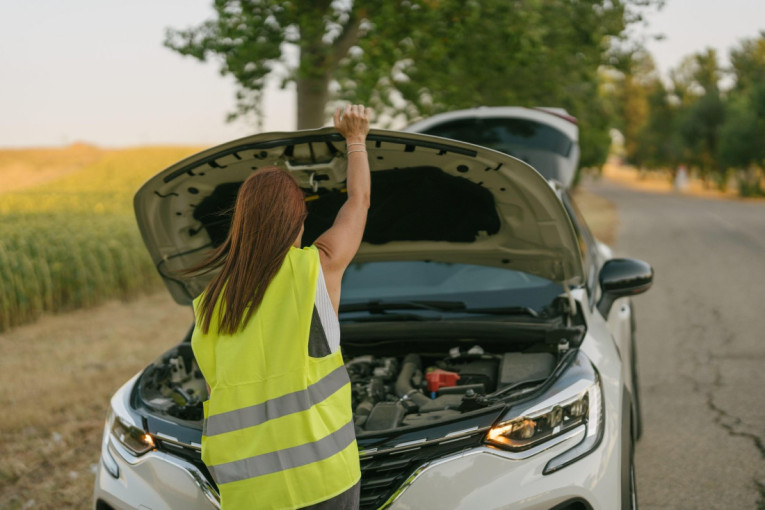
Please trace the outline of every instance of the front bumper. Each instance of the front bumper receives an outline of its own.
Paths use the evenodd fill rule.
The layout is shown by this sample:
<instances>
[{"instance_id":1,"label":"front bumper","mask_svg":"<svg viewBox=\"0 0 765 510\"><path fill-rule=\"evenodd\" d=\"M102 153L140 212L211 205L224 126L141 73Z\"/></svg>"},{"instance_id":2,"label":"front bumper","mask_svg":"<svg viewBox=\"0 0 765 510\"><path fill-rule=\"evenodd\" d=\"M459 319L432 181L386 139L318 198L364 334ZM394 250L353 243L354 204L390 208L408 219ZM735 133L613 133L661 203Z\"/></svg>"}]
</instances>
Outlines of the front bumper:
<instances>
[{"instance_id":1,"label":"front bumper","mask_svg":"<svg viewBox=\"0 0 765 510\"><path fill-rule=\"evenodd\" d=\"M620 470L618 458L618 442L612 426L607 424L602 442L593 452L576 462L549 475L541 474L548 461L572 447L580 438L575 436L545 451L527 458L489 446L475 448L434 461L418 469L382 508L389 510L418 510L450 508L455 510L502 509L547 510L561 503L577 499L586 501L594 510L619 508L621 503ZM154 450L136 459L106 437L95 485L94 503L99 510L104 509L103 502L115 509L168 510L176 509L211 510L220 508L214 489L194 465L176 456ZM118 477L111 475L115 464L118 470ZM114 463L109 471L106 467L111 459Z\"/></svg>"}]
</instances>

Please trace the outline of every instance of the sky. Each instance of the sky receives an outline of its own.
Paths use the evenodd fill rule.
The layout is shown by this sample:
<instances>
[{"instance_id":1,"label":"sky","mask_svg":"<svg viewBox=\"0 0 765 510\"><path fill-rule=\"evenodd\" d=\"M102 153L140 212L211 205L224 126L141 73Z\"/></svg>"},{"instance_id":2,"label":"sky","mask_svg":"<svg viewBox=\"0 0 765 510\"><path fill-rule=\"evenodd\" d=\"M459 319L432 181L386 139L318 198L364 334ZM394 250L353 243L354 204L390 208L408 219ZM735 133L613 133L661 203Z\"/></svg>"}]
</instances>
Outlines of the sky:
<instances>
[{"instance_id":1,"label":"sky","mask_svg":"<svg viewBox=\"0 0 765 510\"><path fill-rule=\"evenodd\" d=\"M202 63L169 50L162 45L166 27L183 28L196 25L212 16L212 0L133 0L129 2L109 0L1 0L0 5L0 147L62 146L81 141L108 147L155 144L213 145L260 131L251 121L225 122L226 114L235 110L235 88L232 78L220 76L216 61ZM662 74L679 64L684 56L714 46L725 63L729 50L743 39L755 37L765 28L765 0L668 0L663 10L646 15L647 27L637 30L644 35L663 34L665 39L646 43ZM263 131L293 130L296 126L294 89L281 90L274 79L267 87L264 108Z\"/></svg>"}]
</instances>

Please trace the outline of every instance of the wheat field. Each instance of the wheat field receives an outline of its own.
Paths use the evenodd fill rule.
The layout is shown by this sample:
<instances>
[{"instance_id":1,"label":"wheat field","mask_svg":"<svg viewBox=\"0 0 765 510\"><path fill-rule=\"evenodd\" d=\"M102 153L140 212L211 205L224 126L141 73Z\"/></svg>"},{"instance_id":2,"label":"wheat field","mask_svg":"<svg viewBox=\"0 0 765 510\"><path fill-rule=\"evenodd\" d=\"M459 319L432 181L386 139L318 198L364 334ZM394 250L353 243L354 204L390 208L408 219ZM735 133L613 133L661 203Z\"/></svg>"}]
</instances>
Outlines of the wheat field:
<instances>
[{"instance_id":1,"label":"wheat field","mask_svg":"<svg viewBox=\"0 0 765 510\"><path fill-rule=\"evenodd\" d=\"M43 313L53 313L92 306L113 298L125 299L159 286L160 281L141 240L132 209L133 194L145 180L169 165L199 150L191 147L145 147L115 150L100 149L80 144L63 149L0 150L0 331L35 320Z\"/></svg>"}]
</instances>

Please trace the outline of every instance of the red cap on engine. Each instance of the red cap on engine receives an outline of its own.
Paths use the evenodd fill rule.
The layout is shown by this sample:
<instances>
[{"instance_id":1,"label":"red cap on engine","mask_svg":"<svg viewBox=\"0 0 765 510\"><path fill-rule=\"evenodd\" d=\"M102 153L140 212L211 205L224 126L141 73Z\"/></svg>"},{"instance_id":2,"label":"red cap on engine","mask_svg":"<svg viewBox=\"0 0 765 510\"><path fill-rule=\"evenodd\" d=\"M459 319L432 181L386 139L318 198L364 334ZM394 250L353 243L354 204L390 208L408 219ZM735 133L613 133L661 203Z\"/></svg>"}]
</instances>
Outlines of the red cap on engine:
<instances>
[{"instance_id":1,"label":"red cap on engine","mask_svg":"<svg viewBox=\"0 0 765 510\"><path fill-rule=\"evenodd\" d=\"M440 387L448 387L455 386L460 377L458 373L447 371L440 369L435 369L426 373L427 387L428 391L433 392L437 392Z\"/></svg>"}]
</instances>

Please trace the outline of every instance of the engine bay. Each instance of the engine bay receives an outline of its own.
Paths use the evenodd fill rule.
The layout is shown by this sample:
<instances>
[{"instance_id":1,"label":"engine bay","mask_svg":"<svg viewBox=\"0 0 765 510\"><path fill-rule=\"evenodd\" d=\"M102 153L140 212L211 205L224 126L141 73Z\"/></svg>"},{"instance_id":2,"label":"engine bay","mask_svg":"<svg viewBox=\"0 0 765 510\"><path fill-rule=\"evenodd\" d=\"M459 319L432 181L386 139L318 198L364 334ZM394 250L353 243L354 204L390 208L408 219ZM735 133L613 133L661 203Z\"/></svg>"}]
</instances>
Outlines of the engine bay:
<instances>
[{"instance_id":1,"label":"engine bay","mask_svg":"<svg viewBox=\"0 0 765 510\"><path fill-rule=\"evenodd\" d=\"M346 365L352 385L352 403L357 431L374 432L409 426L421 426L457 417L464 413L487 407L497 402L496 397L507 391L540 384L550 376L556 365L556 356L550 352L516 353L488 353L478 344L466 350L454 346L446 356L409 354L402 357L358 356L346 361Z\"/></svg>"},{"instance_id":2,"label":"engine bay","mask_svg":"<svg viewBox=\"0 0 765 510\"><path fill-rule=\"evenodd\" d=\"M488 407L539 387L550 377L561 360L563 352L558 347L550 346L519 352L489 352L477 343L468 347L463 343L445 352L367 354L344 357L351 384L352 404L357 434L373 434L400 428L425 426L459 417L465 413ZM143 407L163 417L186 423L191 426L200 426L203 418L202 403L208 396L203 376L195 360L189 343L184 342L157 359L144 371L137 385L137 394Z\"/></svg>"},{"instance_id":3,"label":"engine bay","mask_svg":"<svg viewBox=\"0 0 765 510\"><path fill-rule=\"evenodd\" d=\"M163 355L148 366L139 379L137 386L140 400L142 404L158 414L187 422L201 422L203 418L203 407L202 402L209 398L204 378L193 355L190 343L184 342Z\"/></svg>"}]
</instances>

